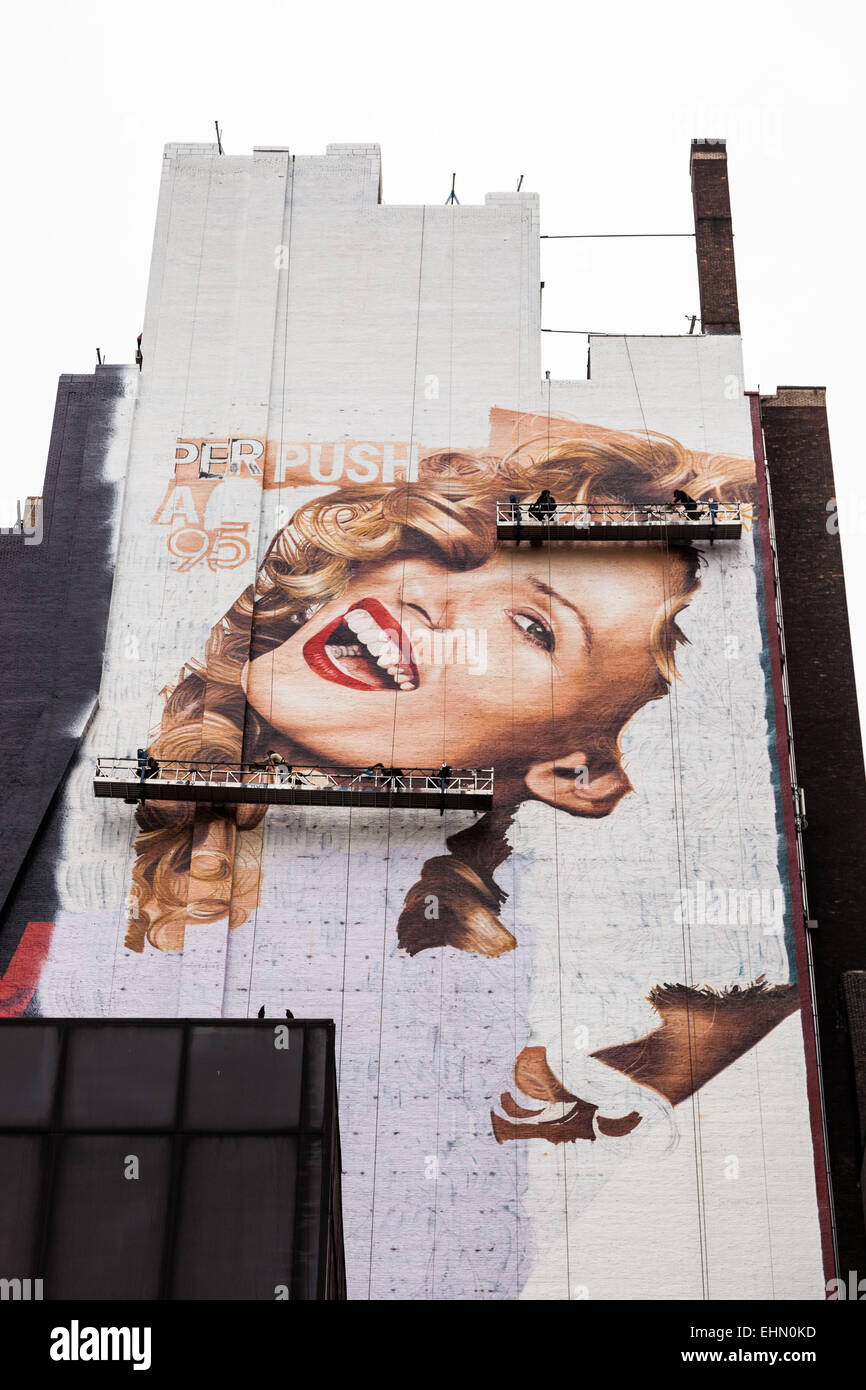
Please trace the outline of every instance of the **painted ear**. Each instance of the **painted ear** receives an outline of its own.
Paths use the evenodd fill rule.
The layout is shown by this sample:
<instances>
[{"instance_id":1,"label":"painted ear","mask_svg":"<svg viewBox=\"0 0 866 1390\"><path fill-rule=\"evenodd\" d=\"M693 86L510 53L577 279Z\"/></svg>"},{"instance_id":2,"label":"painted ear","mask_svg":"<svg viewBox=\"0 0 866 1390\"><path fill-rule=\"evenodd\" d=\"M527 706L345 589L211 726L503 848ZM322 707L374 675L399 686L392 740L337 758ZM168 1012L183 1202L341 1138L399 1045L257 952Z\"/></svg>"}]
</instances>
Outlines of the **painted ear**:
<instances>
[{"instance_id":1,"label":"painted ear","mask_svg":"<svg viewBox=\"0 0 866 1390\"><path fill-rule=\"evenodd\" d=\"M609 814L623 797L633 789L617 758L608 755L604 759L594 758L581 750L555 761L534 764L526 774L525 783L533 797L575 815L598 818Z\"/></svg>"}]
</instances>

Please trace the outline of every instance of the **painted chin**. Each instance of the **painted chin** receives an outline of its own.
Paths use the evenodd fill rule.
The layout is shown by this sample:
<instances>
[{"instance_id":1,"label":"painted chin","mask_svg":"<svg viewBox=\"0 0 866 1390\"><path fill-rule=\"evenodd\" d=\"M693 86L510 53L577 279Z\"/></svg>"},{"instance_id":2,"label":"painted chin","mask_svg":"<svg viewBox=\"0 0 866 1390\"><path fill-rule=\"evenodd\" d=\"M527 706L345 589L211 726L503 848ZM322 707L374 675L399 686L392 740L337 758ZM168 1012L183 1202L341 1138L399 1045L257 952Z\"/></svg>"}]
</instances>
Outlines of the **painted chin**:
<instances>
[{"instance_id":1,"label":"painted chin","mask_svg":"<svg viewBox=\"0 0 866 1390\"><path fill-rule=\"evenodd\" d=\"M420 677L408 637L393 615L375 598L367 598L355 603L340 616L307 641L301 652L310 669L321 678L354 690L411 693L420 686Z\"/></svg>"}]
</instances>

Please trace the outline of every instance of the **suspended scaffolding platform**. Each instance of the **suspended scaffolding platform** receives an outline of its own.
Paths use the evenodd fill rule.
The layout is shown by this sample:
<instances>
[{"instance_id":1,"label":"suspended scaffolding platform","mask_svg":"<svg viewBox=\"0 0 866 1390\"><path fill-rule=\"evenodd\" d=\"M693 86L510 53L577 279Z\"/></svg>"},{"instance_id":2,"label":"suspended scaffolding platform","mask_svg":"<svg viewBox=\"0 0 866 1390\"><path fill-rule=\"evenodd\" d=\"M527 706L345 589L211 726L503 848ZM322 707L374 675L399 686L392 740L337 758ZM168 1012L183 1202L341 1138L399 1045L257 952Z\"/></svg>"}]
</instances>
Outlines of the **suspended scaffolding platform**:
<instances>
[{"instance_id":1,"label":"suspended scaffolding platform","mask_svg":"<svg viewBox=\"0 0 866 1390\"><path fill-rule=\"evenodd\" d=\"M752 503L718 503L714 519L707 504L703 503L692 509L674 505L597 503L548 505L547 511L533 503L497 502L497 538L506 541L527 541L535 545L554 540L647 540L667 539L682 543L693 539L730 540L740 539L744 519L751 520Z\"/></svg>"},{"instance_id":2,"label":"suspended scaffolding platform","mask_svg":"<svg viewBox=\"0 0 866 1390\"><path fill-rule=\"evenodd\" d=\"M493 805L494 769L452 770L444 777L439 769L290 768L286 763L270 767L253 764L213 764L202 762L160 761L143 773L139 758L98 758L93 785L95 796L122 799L129 804L156 800L286 805L426 809L450 808L487 812Z\"/></svg>"}]
</instances>

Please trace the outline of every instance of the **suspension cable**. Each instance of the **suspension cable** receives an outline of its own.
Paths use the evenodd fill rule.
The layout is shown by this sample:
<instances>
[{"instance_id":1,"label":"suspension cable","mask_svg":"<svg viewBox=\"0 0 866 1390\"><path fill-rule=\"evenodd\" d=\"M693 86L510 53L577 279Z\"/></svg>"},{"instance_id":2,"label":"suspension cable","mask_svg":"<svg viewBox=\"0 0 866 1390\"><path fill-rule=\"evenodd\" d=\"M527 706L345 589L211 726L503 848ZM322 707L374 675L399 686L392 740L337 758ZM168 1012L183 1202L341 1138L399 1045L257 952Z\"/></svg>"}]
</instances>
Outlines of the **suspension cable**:
<instances>
[{"instance_id":1,"label":"suspension cable","mask_svg":"<svg viewBox=\"0 0 866 1390\"><path fill-rule=\"evenodd\" d=\"M687 232L685 233L613 233L591 234L540 234L540 239L612 239L635 238L694 238L695 232Z\"/></svg>"},{"instance_id":2,"label":"suspension cable","mask_svg":"<svg viewBox=\"0 0 866 1390\"><path fill-rule=\"evenodd\" d=\"M688 989L694 985L689 906L685 886L687 867L685 863L685 826L683 806L682 768L678 698L675 673L671 671L668 704L671 753L672 787L677 854L677 864L682 918L684 963ZM695 1142L695 1171L699 1216L702 1291L704 1299L709 1298L706 1219L703 1182L703 1154L700 1111L695 1084L695 1033L690 1000L687 993L685 1001L693 1131ZM662 575L663 601L667 613L672 613L673 597L669 536L663 527ZM654 450L627 338L623 339L634 388L650 453L654 458Z\"/></svg>"}]
</instances>

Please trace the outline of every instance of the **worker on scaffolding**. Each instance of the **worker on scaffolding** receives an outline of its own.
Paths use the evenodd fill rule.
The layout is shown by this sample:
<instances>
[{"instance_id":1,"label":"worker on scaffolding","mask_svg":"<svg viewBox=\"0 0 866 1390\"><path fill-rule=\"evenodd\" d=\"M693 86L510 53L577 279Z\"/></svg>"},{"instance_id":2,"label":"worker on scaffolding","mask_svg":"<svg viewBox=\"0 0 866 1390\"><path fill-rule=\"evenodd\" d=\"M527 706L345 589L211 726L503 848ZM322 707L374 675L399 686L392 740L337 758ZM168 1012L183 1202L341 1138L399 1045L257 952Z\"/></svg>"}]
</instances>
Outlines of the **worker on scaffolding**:
<instances>
[{"instance_id":1,"label":"worker on scaffolding","mask_svg":"<svg viewBox=\"0 0 866 1390\"><path fill-rule=\"evenodd\" d=\"M386 769L381 762L377 762L370 767L363 769L361 776L368 777L372 777L376 783L380 776L384 777Z\"/></svg>"},{"instance_id":2,"label":"worker on scaffolding","mask_svg":"<svg viewBox=\"0 0 866 1390\"><path fill-rule=\"evenodd\" d=\"M549 490L543 489L536 501L529 506L529 514L541 522L549 522L556 510L556 502Z\"/></svg>"},{"instance_id":3,"label":"worker on scaffolding","mask_svg":"<svg viewBox=\"0 0 866 1390\"><path fill-rule=\"evenodd\" d=\"M548 527L555 514L557 505L555 500L548 489L543 489L536 501L529 506L529 514L535 519ZM537 547L541 545L542 537L531 537L531 546Z\"/></svg>"},{"instance_id":4,"label":"worker on scaffolding","mask_svg":"<svg viewBox=\"0 0 866 1390\"><path fill-rule=\"evenodd\" d=\"M272 772L274 781L285 783L289 781L292 769L283 756L276 750L270 749L267 753L264 761L266 767Z\"/></svg>"},{"instance_id":5,"label":"worker on scaffolding","mask_svg":"<svg viewBox=\"0 0 866 1390\"><path fill-rule=\"evenodd\" d=\"M521 509L519 499L516 494L509 495L510 520L515 528L515 548L519 547L522 538L521 527Z\"/></svg>"},{"instance_id":6,"label":"worker on scaffolding","mask_svg":"<svg viewBox=\"0 0 866 1390\"><path fill-rule=\"evenodd\" d=\"M440 806L439 813L440 817L444 815L446 790L448 781L452 775L452 768L443 761L437 774L441 792Z\"/></svg>"},{"instance_id":7,"label":"worker on scaffolding","mask_svg":"<svg viewBox=\"0 0 866 1390\"><path fill-rule=\"evenodd\" d=\"M716 525L716 520L719 507L718 500L714 497L710 497L707 503L712 530L710 539L711 545L714 544L714 529Z\"/></svg>"},{"instance_id":8,"label":"worker on scaffolding","mask_svg":"<svg viewBox=\"0 0 866 1390\"><path fill-rule=\"evenodd\" d=\"M674 493L674 504L679 511L683 512L690 521L700 521L703 514L702 504L681 489L677 489Z\"/></svg>"},{"instance_id":9,"label":"worker on scaffolding","mask_svg":"<svg viewBox=\"0 0 866 1390\"><path fill-rule=\"evenodd\" d=\"M150 779L156 777L159 771L159 765L156 759L143 748L137 748L138 769L140 786L143 786L146 779Z\"/></svg>"}]
</instances>

